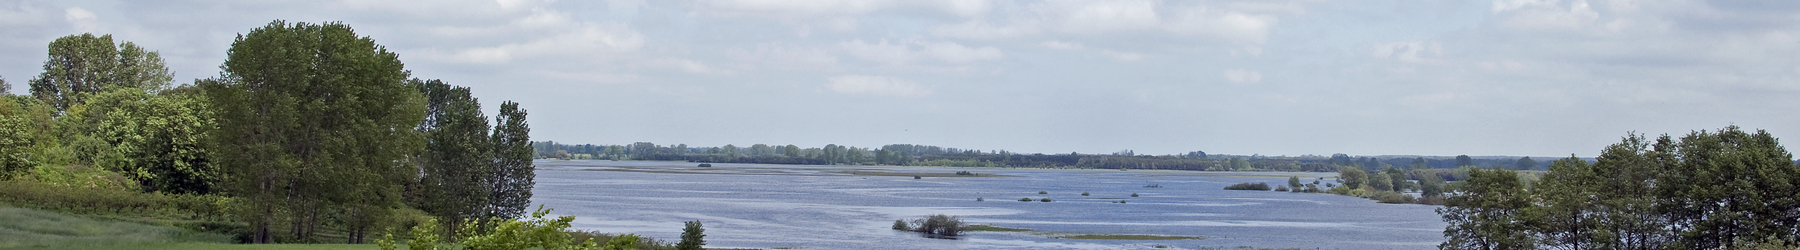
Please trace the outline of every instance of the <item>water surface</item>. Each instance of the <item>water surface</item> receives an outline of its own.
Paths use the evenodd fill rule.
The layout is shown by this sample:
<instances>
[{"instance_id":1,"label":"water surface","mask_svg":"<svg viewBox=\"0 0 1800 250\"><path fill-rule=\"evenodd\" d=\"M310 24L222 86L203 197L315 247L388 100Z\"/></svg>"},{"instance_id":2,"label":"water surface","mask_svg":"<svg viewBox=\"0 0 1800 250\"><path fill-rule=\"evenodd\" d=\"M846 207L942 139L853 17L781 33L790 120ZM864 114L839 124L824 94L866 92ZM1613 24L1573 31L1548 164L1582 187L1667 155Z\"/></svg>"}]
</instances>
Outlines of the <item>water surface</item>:
<instances>
[{"instance_id":1,"label":"water surface","mask_svg":"<svg viewBox=\"0 0 1800 250\"><path fill-rule=\"evenodd\" d=\"M678 240L683 221L703 221L708 247L828 249L1148 249L1159 245L1176 248L1255 246L1259 247L1321 249L1432 249L1439 242L1445 225L1428 205L1379 204L1367 199L1327 194L1223 190L1223 186L1243 182L1287 183L1287 176L1299 176L1307 183L1336 173L1209 172L1160 170L1072 170L725 164L703 169L684 162L592 161L539 161L533 203L555 208L554 215L577 215L576 228L613 233L633 233L663 240ZM960 216L965 222L1065 234L1133 234L1207 237L1202 240L1072 240L1019 232L974 232L957 239L933 239L889 229L895 219L911 219L937 213ZM953 173L961 170L1007 177L935 177L887 176L906 173ZM1053 202L1019 202L1019 198L1051 198Z\"/></svg>"}]
</instances>

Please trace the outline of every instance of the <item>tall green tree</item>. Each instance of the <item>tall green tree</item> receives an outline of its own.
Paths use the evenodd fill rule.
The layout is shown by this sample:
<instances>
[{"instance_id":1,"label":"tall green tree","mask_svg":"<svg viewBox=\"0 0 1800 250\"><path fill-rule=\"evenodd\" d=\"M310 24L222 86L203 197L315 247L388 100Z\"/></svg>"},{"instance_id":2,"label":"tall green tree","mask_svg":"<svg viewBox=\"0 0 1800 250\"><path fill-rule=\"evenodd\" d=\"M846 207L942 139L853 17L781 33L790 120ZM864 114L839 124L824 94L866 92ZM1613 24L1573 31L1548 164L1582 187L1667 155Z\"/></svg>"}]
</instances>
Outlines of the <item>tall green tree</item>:
<instances>
[{"instance_id":1,"label":"tall green tree","mask_svg":"<svg viewBox=\"0 0 1800 250\"><path fill-rule=\"evenodd\" d=\"M1458 194L1445 198L1446 206L1436 210L1448 224L1444 232L1447 241L1439 245L1439 249L1532 249L1534 244L1529 225L1521 219L1522 210L1531 206L1531 199L1524 189L1516 173L1509 170L1472 169L1470 173L1470 178L1462 184Z\"/></svg>"},{"instance_id":2,"label":"tall green tree","mask_svg":"<svg viewBox=\"0 0 1800 250\"><path fill-rule=\"evenodd\" d=\"M492 171L488 180L490 203L487 217L516 218L523 215L530 204L532 189L535 184L535 167L532 162L533 149L530 144L530 128L526 121L527 111L518 107L518 103L507 101L502 104L496 119L489 144L493 147Z\"/></svg>"},{"instance_id":3,"label":"tall green tree","mask_svg":"<svg viewBox=\"0 0 1800 250\"><path fill-rule=\"evenodd\" d=\"M43 64L43 72L29 82L32 95L50 104L60 111L65 111L70 107L83 102L84 94L98 93L113 87L129 87L155 91L165 88L170 84L172 77L159 53L146 50L130 42L115 44L110 34L98 36L88 33L65 36L50 42L48 50L49 56Z\"/></svg>"},{"instance_id":4,"label":"tall green tree","mask_svg":"<svg viewBox=\"0 0 1800 250\"><path fill-rule=\"evenodd\" d=\"M227 171L227 190L244 204L236 214L250 226L254 243L272 243L270 228L285 222L288 238L297 241L313 241L323 213L342 213L347 222L374 222L399 204L398 185L412 172L406 157L422 148L422 139L414 129L425 115L420 93L405 84L408 75L398 57L370 38L358 36L351 27L340 23L291 23L278 20L237 37L228 51L221 78L200 82L218 114L219 130L213 137L218 164ZM346 224L351 242L360 242L371 223Z\"/></svg>"},{"instance_id":5,"label":"tall green tree","mask_svg":"<svg viewBox=\"0 0 1800 250\"><path fill-rule=\"evenodd\" d=\"M482 114L480 105L467 88L451 86L438 80L422 81L414 80L428 101L426 105L428 112L419 127L431 129L425 131L425 150L419 154L421 160L419 186L423 197L419 208L441 219L452 232L445 235L458 235L453 231L462 228L461 224L468 219L480 219L489 213L490 192L489 181L492 177L495 164L493 155L494 149L490 142L487 117Z\"/></svg>"},{"instance_id":6,"label":"tall green tree","mask_svg":"<svg viewBox=\"0 0 1800 250\"><path fill-rule=\"evenodd\" d=\"M1614 249L1611 245L1605 244L1605 238L1613 237L1601 228L1606 211L1599 200L1603 198L1596 193L1600 183L1612 181L1597 175L1594 168L1584 160L1572 156L1552 163L1549 172L1543 175L1540 180L1533 185L1531 192L1536 199L1535 206L1528 207L1520 217L1531 224L1535 235L1543 246L1570 249Z\"/></svg>"},{"instance_id":7,"label":"tall green tree","mask_svg":"<svg viewBox=\"0 0 1800 250\"><path fill-rule=\"evenodd\" d=\"M1473 166L1474 164L1472 158L1466 155L1459 155L1455 157L1455 163L1457 167L1468 166Z\"/></svg>"},{"instance_id":8,"label":"tall green tree","mask_svg":"<svg viewBox=\"0 0 1800 250\"><path fill-rule=\"evenodd\" d=\"M1665 136L1659 138L1655 145L1657 159L1664 168L1655 182L1655 196L1660 198L1658 209L1675 224L1683 247L1691 249L1712 249L1726 247L1738 241L1760 241L1768 237L1796 243L1796 232L1800 227L1800 196L1793 195L1800 192L1800 168L1794 166L1792 155L1781 146L1778 140L1764 131L1747 132L1734 125L1715 131L1698 131L1687 134L1677 141Z\"/></svg>"},{"instance_id":9,"label":"tall green tree","mask_svg":"<svg viewBox=\"0 0 1800 250\"><path fill-rule=\"evenodd\" d=\"M1664 167L1658 161L1673 160L1661 152L1653 150L1646 137L1634 133L1623 138L1619 142L1606 147L1591 166L1592 176L1604 178L1587 185L1598 207L1595 212L1599 218L1596 235L1596 246L1613 249L1659 249L1674 238L1674 233L1668 230L1670 224L1669 219L1656 212L1655 184Z\"/></svg>"}]
</instances>

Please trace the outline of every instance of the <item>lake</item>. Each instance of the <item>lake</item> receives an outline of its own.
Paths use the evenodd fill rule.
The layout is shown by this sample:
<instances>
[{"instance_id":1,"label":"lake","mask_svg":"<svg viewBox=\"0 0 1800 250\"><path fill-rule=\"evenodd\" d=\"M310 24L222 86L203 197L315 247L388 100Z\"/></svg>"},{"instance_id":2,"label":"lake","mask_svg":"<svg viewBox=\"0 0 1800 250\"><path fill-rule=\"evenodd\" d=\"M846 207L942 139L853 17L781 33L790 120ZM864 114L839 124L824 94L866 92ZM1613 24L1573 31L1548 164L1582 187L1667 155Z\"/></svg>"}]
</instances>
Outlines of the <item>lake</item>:
<instances>
[{"instance_id":1,"label":"lake","mask_svg":"<svg viewBox=\"0 0 1800 250\"><path fill-rule=\"evenodd\" d=\"M1130 249L1230 247L1245 246L1277 248L1332 249L1435 249L1445 226L1431 205L1379 204L1367 199L1329 194L1223 190L1225 186L1246 181L1285 185L1289 176L1299 176L1306 183L1337 173L1215 172L1159 170L1079 170L739 164L712 163L713 167L699 168L696 163L624 161L538 161L533 206L541 204L555 209L551 214L578 216L573 227L610 233L633 233L663 240L678 241L684 221L699 220L704 224L707 247L828 249ZM953 214L968 223L1035 230L1031 232L971 232L956 239L935 239L889 228L896 219L917 219L928 214ZM1087 240L1055 238L1075 234L1120 234L1206 237L1199 240ZM914 174L947 176L966 170L984 177L913 177ZM1019 202L1019 198L1050 198L1053 202Z\"/></svg>"}]
</instances>

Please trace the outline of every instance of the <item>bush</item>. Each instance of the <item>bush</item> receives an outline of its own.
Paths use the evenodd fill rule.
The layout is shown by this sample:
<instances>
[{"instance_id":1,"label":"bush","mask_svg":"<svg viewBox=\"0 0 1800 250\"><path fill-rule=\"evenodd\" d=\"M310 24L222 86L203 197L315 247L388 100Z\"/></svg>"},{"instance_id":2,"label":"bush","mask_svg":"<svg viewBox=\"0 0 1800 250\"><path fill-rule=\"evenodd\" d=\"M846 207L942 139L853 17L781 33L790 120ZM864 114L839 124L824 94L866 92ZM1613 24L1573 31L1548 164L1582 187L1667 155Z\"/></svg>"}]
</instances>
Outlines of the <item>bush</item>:
<instances>
[{"instance_id":1,"label":"bush","mask_svg":"<svg viewBox=\"0 0 1800 250\"><path fill-rule=\"evenodd\" d=\"M701 246L705 244L702 225L700 221L699 220L686 222L681 237L681 241L676 245L676 249L681 250L703 250Z\"/></svg>"},{"instance_id":2,"label":"bush","mask_svg":"<svg viewBox=\"0 0 1800 250\"><path fill-rule=\"evenodd\" d=\"M973 173L968 171L960 171L955 173L957 174L955 175L966 176L972 176L977 175Z\"/></svg>"},{"instance_id":3,"label":"bush","mask_svg":"<svg viewBox=\"0 0 1800 250\"><path fill-rule=\"evenodd\" d=\"M713 166L709 163L701 163L703 164L698 164L698 167L711 167Z\"/></svg>"},{"instance_id":4,"label":"bush","mask_svg":"<svg viewBox=\"0 0 1800 250\"><path fill-rule=\"evenodd\" d=\"M1377 191L1369 194L1369 198L1377 201L1380 203L1415 203L1415 199L1411 195L1403 194L1391 191Z\"/></svg>"},{"instance_id":5,"label":"bush","mask_svg":"<svg viewBox=\"0 0 1800 250\"><path fill-rule=\"evenodd\" d=\"M903 220L896 220L892 226L893 231L894 230L904 230L909 231L913 229Z\"/></svg>"},{"instance_id":6,"label":"bush","mask_svg":"<svg viewBox=\"0 0 1800 250\"><path fill-rule=\"evenodd\" d=\"M1043 198L1039 200L1042 202L1052 202L1052 200L1048 198Z\"/></svg>"},{"instance_id":7,"label":"bush","mask_svg":"<svg viewBox=\"0 0 1800 250\"><path fill-rule=\"evenodd\" d=\"M221 220L230 201L228 197L214 195L173 195L158 193L143 193L133 190L117 187L95 186L83 186L35 181L28 178L16 178L12 180L0 181L0 202L22 207L85 214L129 214L135 217L146 217L203 220Z\"/></svg>"},{"instance_id":8,"label":"bush","mask_svg":"<svg viewBox=\"0 0 1800 250\"><path fill-rule=\"evenodd\" d=\"M1039 192L1037 193L1039 194L1047 194L1047 191L1041 191Z\"/></svg>"},{"instance_id":9,"label":"bush","mask_svg":"<svg viewBox=\"0 0 1800 250\"><path fill-rule=\"evenodd\" d=\"M1256 184L1248 183L1240 183L1223 188L1226 190L1247 190L1268 191L1272 189L1265 183L1254 183Z\"/></svg>"},{"instance_id":10,"label":"bush","mask_svg":"<svg viewBox=\"0 0 1800 250\"><path fill-rule=\"evenodd\" d=\"M1140 196L1136 193L1133 193L1129 196L1134 197L1138 197Z\"/></svg>"},{"instance_id":11,"label":"bush","mask_svg":"<svg viewBox=\"0 0 1800 250\"><path fill-rule=\"evenodd\" d=\"M978 203L980 201L984 201L984 199L980 197L977 198Z\"/></svg>"},{"instance_id":12,"label":"bush","mask_svg":"<svg viewBox=\"0 0 1800 250\"><path fill-rule=\"evenodd\" d=\"M1025 202L1029 202L1034 200L1033 199L1027 198L1022 198L1017 201Z\"/></svg>"},{"instance_id":13,"label":"bush","mask_svg":"<svg viewBox=\"0 0 1800 250\"><path fill-rule=\"evenodd\" d=\"M1275 191L1279 191L1283 192L1290 191L1287 187L1288 186L1278 186L1273 190ZM1293 190L1297 192L1299 190L1297 189Z\"/></svg>"},{"instance_id":14,"label":"bush","mask_svg":"<svg viewBox=\"0 0 1800 250\"><path fill-rule=\"evenodd\" d=\"M941 214L927 216L926 218L915 220L914 224L919 225L911 231L933 236L958 236L964 230L966 225L958 217Z\"/></svg>"},{"instance_id":15,"label":"bush","mask_svg":"<svg viewBox=\"0 0 1800 250\"><path fill-rule=\"evenodd\" d=\"M1083 196L1089 196L1091 195L1087 192L1084 192L1080 194Z\"/></svg>"}]
</instances>

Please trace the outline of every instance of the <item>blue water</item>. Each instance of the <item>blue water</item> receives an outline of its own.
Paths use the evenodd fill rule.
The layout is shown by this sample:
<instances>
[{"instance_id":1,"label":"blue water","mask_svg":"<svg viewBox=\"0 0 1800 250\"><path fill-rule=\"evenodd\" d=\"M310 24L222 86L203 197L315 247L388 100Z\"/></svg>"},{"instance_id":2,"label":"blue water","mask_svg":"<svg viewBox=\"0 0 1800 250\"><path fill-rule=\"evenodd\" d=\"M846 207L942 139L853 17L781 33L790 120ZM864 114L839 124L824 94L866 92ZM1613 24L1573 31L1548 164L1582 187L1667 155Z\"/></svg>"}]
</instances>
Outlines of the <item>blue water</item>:
<instances>
[{"instance_id":1,"label":"blue water","mask_svg":"<svg viewBox=\"0 0 1800 250\"><path fill-rule=\"evenodd\" d=\"M1442 238L1443 224L1430 205L1379 204L1367 199L1327 194L1223 190L1223 186L1243 182L1287 183L1287 176L1300 176L1305 183L1336 173L1204 172L1155 170L1070 170L720 164L705 169L686 162L585 161L539 161L533 203L555 208L553 215L576 215L575 228L612 233L633 233L663 240L678 240L684 221L703 221L708 247L830 249L1148 249L1160 245L1176 249L1248 246L1277 248L1334 249L1432 249ZM940 213L959 216L967 223L1036 230L1032 232L973 232L956 239L934 239L889 229L895 220ZM1067 234L1134 234L1207 237L1201 240L1073 240L1052 237ZM1012 177L929 177L852 175L852 171L944 173L967 171ZM1053 202L1019 202L1018 198L1051 198ZM1124 205L1103 198L1125 198ZM1154 183L1162 188L1145 188Z\"/></svg>"}]
</instances>

